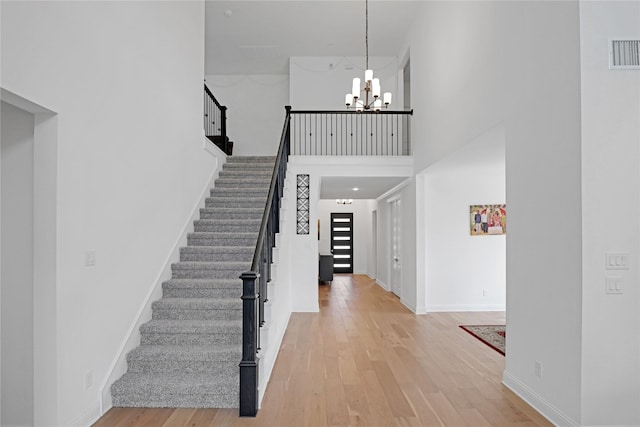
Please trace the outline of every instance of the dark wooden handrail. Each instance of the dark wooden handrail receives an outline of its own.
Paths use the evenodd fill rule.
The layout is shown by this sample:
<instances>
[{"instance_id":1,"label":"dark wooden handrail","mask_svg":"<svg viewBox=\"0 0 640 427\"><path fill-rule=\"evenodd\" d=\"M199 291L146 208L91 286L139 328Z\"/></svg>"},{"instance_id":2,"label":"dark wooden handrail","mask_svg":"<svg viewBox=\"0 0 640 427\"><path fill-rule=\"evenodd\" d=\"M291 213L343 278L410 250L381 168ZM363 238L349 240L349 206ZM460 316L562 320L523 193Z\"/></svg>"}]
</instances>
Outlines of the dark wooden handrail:
<instances>
[{"instance_id":1,"label":"dark wooden handrail","mask_svg":"<svg viewBox=\"0 0 640 427\"><path fill-rule=\"evenodd\" d=\"M286 115L279 147L275 162L268 194L252 262L251 269L240 276L243 282L243 335L242 358L240 365L240 401L239 416L256 416L258 410L259 360L257 353L260 349L259 328L264 322L264 303L268 300L267 291L267 284L271 279L271 272L272 250L275 245L275 234L279 232L279 224L280 200L283 193L287 162L290 151L290 135L289 131L291 106L286 106Z\"/></svg>"}]
</instances>

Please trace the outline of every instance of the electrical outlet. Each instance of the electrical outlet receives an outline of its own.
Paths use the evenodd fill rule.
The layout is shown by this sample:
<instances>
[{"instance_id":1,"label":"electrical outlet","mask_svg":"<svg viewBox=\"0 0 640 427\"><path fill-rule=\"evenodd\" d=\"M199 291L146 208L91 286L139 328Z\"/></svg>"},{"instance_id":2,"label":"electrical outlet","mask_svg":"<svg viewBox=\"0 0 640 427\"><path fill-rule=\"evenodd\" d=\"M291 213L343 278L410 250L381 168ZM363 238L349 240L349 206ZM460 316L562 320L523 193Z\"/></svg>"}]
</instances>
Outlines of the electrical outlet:
<instances>
[{"instance_id":1,"label":"electrical outlet","mask_svg":"<svg viewBox=\"0 0 640 427\"><path fill-rule=\"evenodd\" d=\"M538 361L535 361L534 364L534 374L536 377L541 379L542 377L542 363Z\"/></svg>"},{"instance_id":2,"label":"electrical outlet","mask_svg":"<svg viewBox=\"0 0 640 427\"><path fill-rule=\"evenodd\" d=\"M483 294L482 292L483 297L489 296L488 295L488 291L485 289L483 289Z\"/></svg>"},{"instance_id":3,"label":"electrical outlet","mask_svg":"<svg viewBox=\"0 0 640 427\"><path fill-rule=\"evenodd\" d=\"M91 370L90 370L85 373L84 382L84 386L86 391L87 390L92 386L93 382L93 374Z\"/></svg>"}]
</instances>

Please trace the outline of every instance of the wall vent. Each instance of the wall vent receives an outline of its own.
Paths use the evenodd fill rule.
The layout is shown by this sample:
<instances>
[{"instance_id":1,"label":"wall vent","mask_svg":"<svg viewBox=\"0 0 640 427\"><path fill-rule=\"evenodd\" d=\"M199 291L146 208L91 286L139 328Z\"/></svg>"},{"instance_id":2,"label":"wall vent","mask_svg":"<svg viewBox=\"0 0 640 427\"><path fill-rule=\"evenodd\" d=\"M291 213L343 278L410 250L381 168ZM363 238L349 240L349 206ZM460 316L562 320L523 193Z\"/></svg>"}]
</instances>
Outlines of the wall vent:
<instances>
[{"instance_id":1,"label":"wall vent","mask_svg":"<svg viewBox=\"0 0 640 427\"><path fill-rule=\"evenodd\" d=\"M609 69L640 69L640 40L611 40L609 51Z\"/></svg>"}]
</instances>

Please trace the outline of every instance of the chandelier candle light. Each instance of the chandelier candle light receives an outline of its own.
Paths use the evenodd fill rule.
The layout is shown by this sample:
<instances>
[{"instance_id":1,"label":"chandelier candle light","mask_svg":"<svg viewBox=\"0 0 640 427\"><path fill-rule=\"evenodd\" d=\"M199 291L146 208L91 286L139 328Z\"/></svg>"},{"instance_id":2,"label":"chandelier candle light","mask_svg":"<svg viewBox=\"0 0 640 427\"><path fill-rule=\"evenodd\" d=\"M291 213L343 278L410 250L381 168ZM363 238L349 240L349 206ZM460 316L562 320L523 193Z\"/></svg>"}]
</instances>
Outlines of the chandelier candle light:
<instances>
[{"instance_id":1,"label":"chandelier candle light","mask_svg":"<svg viewBox=\"0 0 640 427\"><path fill-rule=\"evenodd\" d=\"M380 111L384 102L385 108L391 103L391 92L385 92L382 99L380 99L381 88L380 83L378 78L373 78L373 70L369 69L368 40L368 0L365 0L366 9L365 14L366 21L365 34L366 56L366 68L364 80L364 88L361 90L361 82L360 78L354 78L353 80L351 93L347 93L345 97L345 103L348 109L353 105L358 112L369 110ZM364 91L364 100L360 95Z\"/></svg>"}]
</instances>

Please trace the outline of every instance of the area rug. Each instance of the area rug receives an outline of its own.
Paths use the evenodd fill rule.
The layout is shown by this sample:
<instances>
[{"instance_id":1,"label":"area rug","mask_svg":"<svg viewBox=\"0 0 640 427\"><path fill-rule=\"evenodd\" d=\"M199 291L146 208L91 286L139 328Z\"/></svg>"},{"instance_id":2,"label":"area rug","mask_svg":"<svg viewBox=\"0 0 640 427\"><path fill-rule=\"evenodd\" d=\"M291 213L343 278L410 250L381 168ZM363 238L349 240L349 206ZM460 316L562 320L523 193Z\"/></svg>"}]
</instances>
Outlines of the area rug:
<instances>
[{"instance_id":1,"label":"area rug","mask_svg":"<svg viewBox=\"0 0 640 427\"><path fill-rule=\"evenodd\" d=\"M505 353L506 329L506 325L460 325L461 328L500 353L504 355Z\"/></svg>"}]
</instances>

